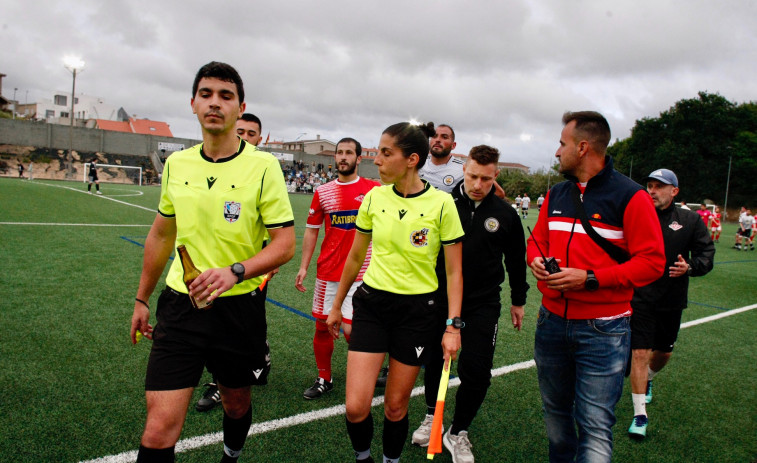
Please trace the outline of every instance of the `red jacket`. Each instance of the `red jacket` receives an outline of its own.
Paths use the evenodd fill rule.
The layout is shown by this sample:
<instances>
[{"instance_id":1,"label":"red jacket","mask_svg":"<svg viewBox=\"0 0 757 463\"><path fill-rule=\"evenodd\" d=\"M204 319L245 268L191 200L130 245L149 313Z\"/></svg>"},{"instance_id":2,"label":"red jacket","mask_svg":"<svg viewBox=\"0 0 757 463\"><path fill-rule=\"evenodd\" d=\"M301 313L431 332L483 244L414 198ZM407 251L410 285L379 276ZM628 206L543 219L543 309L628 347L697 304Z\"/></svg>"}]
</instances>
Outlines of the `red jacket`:
<instances>
[{"instance_id":1,"label":"red jacket","mask_svg":"<svg viewBox=\"0 0 757 463\"><path fill-rule=\"evenodd\" d=\"M549 192L543 205L532 236L528 241L527 256L529 265L540 253L532 240L537 241L546 257L557 257L561 268L569 267L594 271L600 288L592 292L584 290L562 292L548 289L545 282L539 281L537 286L543 295L542 304L551 312L568 319L588 319L630 315L633 288L649 284L662 276L665 269L664 243L656 212L650 196L641 186L614 170L611 157L607 156L605 168L588 182L583 195L583 205L594 229L603 237L628 252L630 259L622 265L615 261L586 234L573 206L572 190L577 179L568 177L568 181L555 185Z\"/></svg>"}]
</instances>

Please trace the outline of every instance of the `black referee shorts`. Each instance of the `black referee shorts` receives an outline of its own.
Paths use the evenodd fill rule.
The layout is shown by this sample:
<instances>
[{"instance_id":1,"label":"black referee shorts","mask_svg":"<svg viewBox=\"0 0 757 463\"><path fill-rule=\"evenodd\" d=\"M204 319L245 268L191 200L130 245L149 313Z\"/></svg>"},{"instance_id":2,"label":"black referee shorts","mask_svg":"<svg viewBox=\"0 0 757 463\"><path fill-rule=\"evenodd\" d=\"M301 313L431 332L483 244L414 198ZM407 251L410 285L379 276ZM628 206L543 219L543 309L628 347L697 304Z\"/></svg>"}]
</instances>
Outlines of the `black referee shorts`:
<instances>
[{"instance_id":1,"label":"black referee shorts","mask_svg":"<svg viewBox=\"0 0 757 463\"><path fill-rule=\"evenodd\" d=\"M268 350L264 298L256 291L242 295L216 298L210 310L198 310L193 308L187 295L167 287L160 295L156 313L157 323L153 333L153 344L148 363L145 384L145 390L174 390L197 386L205 365L221 385L231 388L238 388L256 384L265 384L270 367L266 357Z\"/></svg>"},{"instance_id":2,"label":"black referee shorts","mask_svg":"<svg viewBox=\"0 0 757 463\"><path fill-rule=\"evenodd\" d=\"M363 282L353 294L353 310L352 331L349 347L350 351L377 353L387 353L393 358L406 365L419 366L424 363L428 348L434 337L435 326L434 322L436 309L435 293L415 295L407 295L391 293L373 288Z\"/></svg>"}]
</instances>

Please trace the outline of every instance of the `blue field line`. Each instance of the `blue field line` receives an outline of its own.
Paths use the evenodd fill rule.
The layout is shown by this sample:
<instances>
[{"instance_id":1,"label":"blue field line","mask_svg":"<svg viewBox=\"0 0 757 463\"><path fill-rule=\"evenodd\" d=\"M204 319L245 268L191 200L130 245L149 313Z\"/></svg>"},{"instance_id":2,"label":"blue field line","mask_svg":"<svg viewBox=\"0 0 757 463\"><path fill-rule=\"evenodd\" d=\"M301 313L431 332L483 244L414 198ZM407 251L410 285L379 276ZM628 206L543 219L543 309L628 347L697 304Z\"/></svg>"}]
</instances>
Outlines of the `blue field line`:
<instances>
[{"instance_id":1,"label":"blue field line","mask_svg":"<svg viewBox=\"0 0 757 463\"><path fill-rule=\"evenodd\" d=\"M692 304L707 307L716 309L722 311L726 311L731 309L707 304L702 303L694 302L689 301L690 304Z\"/></svg>"},{"instance_id":2,"label":"blue field line","mask_svg":"<svg viewBox=\"0 0 757 463\"><path fill-rule=\"evenodd\" d=\"M740 260L736 261L730 261L716 262L713 264L717 265L722 264L743 263L750 263L757 262L757 260Z\"/></svg>"},{"instance_id":3,"label":"blue field line","mask_svg":"<svg viewBox=\"0 0 757 463\"><path fill-rule=\"evenodd\" d=\"M144 244L133 240L133 239L130 238L125 236L120 236L120 238L126 241L141 247L144 248ZM141 236L137 238L146 238L146 236Z\"/></svg>"},{"instance_id":4,"label":"blue field line","mask_svg":"<svg viewBox=\"0 0 757 463\"><path fill-rule=\"evenodd\" d=\"M293 313L300 316L315 322L316 318L309 314L303 312L299 310L288 306L282 303L267 297L266 301Z\"/></svg>"}]
</instances>

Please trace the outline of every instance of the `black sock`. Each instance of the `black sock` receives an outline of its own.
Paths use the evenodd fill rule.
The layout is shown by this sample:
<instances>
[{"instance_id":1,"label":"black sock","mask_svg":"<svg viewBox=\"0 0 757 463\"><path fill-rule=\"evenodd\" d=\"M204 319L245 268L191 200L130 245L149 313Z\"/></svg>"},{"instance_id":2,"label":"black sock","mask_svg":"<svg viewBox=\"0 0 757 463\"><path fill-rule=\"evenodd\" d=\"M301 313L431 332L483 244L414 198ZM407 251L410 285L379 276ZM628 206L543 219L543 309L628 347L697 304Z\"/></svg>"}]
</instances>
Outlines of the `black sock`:
<instances>
[{"instance_id":1,"label":"black sock","mask_svg":"<svg viewBox=\"0 0 757 463\"><path fill-rule=\"evenodd\" d=\"M348 434L355 452L363 452L370 449L374 429L372 416L369 412L369 414L364 421L357 423L353 423L346 419L346 423Z\"/></svg>"},{"instance_id":2,"label":"black sock","mask_svg":"<svg viewBox=\"0 0 757 463\"><path fill-rule=\"evenodd\" d=\"M148 448L140 445L136 462L139 463L172 463L175 461L174 446L163 449L158 449Z\"/></svg>"},{"instance_id":3,"label":"black sock","mask_svg":"<svg viewBox=\"0 0 757 463\"><path fill-rule=\"evenodd\" d=\"M223 419L224 445L224 455L221 462L235 462L240 455L250 428L252 420L251 405L245 415L238 419L234 419L228 416L225 411Z\"/></svg>"},{"instance_id":4,"label":"black sock","mask_svg":"<svg viewBox=\"0 0 757 463\"><path fill-rule=\"evenodd\" d=\"M91 191L91 184L92 183L88 184L88 191Z\"/></svg>"},{"instance_id":5,"label":"black sock","mask_svg":"<svg viewBox=\"0 0 757 463\"><path fill-rule=\"evenodd\" d=\"M99 184L96 184L96 190L99 191Z\"/></svg>"},{"instance_id":6,"label":"black sock","mask_svg":"<svg viewBox=\"0 0 757 463\"><path fill-rule=\"evenodd\" d=\"M387 458L394 459L398 459L401 455L408 433L409 424L408 423L408 416L406 413L403 418L398 421L390 421L385 416L383 435L383 453Z\"/></svg>"}]
</instances>

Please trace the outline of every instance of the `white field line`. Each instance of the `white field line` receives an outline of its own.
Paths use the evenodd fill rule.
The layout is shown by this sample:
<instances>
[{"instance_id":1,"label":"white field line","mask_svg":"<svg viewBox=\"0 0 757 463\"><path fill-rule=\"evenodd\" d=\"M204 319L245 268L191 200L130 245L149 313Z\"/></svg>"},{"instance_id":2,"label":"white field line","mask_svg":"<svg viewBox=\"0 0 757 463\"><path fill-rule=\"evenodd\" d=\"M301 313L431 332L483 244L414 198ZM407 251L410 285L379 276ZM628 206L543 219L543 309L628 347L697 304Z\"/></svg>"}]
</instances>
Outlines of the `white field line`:
<instances>
[{"instance_id":1,"label":"white field line","mask_svg":"<svg viewBox=\"0 0 757 463\"><path fill-rule=\"evenodd\" d=\"M125 205L145 210L151 212L157 213L156 209L144 207L142 206L133 204L110 197L106 195L92 195L95 197L112 201ZM36 185L41 185L59 188L70 190L79 193L86 194L88 192L74 188L61 185L42 183L37 182Z\"/></svg>"},{"instance_id":2,"label":"white field line","mask_svg":"<svg viewBox=\"0 0 757 463\"><path fill-rule=\"evenodd\" d=\"M314 421L345 414L345 405L336 406L260 423L254 423L247 436L250 436L299 425ZM175 449L177 453L223 442L223 432L218 432L180 440L176 445ZM79 462L81 463L131 463L136 461L138 451L128 451L122 453ZM757 303L718 314L687 322L681 325L682 329L723 318L757 308ZM492 370L492 377L500 376L520 370L533 368L535 364L534 359L501 367ZM375 397L372 401L373 408L384 403L384 395ZM424 387L417 387L412 390L411 397L417 396L423 393ZM449 381L449 388L460 386L460 378L455 378Z\"/></svg>"}]
</instances>

